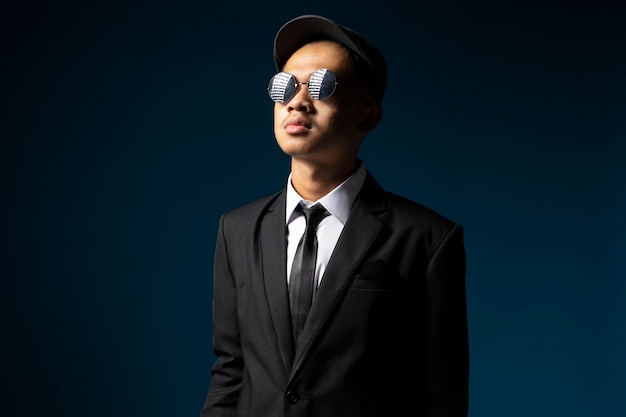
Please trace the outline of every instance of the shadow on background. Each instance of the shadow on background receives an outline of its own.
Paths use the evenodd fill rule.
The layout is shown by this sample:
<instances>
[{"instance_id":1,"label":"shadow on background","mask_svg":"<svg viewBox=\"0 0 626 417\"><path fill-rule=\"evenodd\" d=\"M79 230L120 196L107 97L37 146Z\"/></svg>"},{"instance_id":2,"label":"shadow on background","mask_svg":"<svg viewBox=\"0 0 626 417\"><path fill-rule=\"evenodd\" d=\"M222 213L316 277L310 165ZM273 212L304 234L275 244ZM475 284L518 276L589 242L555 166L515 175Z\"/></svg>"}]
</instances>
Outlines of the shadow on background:
<instances>
[{"instance_id":1,"label":"shadow on background","mask_svg":"<svg viewBox=\"0 0 626 417\"><path fill-rule=\"evenodd\" d=\"M465 226L469 267L467 276L471 347L470 415L483 417L620 415L626 410L620 395L626 387L625 183L626 85L624 9L599 3L497 1L448 1L407 7L400 1L296 4L289 2L174 2L11 2L2 12L2 115L0 152L3 188L3 387L0 408L1 416L197 416L203 403L214 357L211 351L212 260L218 217L227 209L271 193L284 185L289 168L272 135L272 107L264 88L274 71L271 44L279 25L301 13L322 13L368 36L386 52L391 74L383 122L365 142L361 158L383 186L431 207Z\"/></svg>"}]
</instances>

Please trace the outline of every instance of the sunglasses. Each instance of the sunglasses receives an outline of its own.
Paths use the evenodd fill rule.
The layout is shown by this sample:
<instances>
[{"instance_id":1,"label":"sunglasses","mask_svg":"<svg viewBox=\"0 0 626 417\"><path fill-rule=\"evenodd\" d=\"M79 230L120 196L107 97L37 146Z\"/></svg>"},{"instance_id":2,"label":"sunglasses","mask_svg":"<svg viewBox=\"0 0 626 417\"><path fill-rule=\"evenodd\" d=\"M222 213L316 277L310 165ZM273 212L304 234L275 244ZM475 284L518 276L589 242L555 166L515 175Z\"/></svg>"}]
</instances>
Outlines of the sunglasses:
<instances>
[{"instance_id":1,"label":"sunglasses","mask_svg":"<svg viewBox=\"0 0 626 417\"><path fill-rule=\"evenodd\" d=\"M285 72L280 72L274 75L270 80L267 89L269 95L272 100L277 103L285 103L291 100L295 96L300 85L306 85L310 96L316 100L325 100L331 97L335 93L338 83L336 76L332 71L322 68L313 72L307 82L298 82L293 74ZM367 102L365 99L357 95L361 99Z\"/></svg>"}]
</instances>

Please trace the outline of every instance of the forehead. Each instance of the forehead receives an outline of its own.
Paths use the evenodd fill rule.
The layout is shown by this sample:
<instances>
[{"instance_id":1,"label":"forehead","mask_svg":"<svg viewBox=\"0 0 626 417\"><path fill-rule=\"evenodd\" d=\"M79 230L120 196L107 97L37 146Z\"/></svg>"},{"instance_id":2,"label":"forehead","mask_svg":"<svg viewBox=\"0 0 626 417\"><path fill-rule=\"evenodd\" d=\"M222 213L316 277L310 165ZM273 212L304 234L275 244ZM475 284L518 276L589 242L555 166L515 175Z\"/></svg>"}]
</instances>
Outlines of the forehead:
<instances>
[{"instance_id":1,"label":"forehead","mask_svg":"<svg viewBox=\"0 0 626 417\"><path fill-rule=\"evenodd\" d=\"M297 77L309 75L314 71L320 68L325 68L329 69L338 75L346 75L349 68L349 58L348 53L342 46L330 41L317 41L315 42L306 44L294 52L285 64L283 71L291 73Z\"/></svg>"}]
</instances>

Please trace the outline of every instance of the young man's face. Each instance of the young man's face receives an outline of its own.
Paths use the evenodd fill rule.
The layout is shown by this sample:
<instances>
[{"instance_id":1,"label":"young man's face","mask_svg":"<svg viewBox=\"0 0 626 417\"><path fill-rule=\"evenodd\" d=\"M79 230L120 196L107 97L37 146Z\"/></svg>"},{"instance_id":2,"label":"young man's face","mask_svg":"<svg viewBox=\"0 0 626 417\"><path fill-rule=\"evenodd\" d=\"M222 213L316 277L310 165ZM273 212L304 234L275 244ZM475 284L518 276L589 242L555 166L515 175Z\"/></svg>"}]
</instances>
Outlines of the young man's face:
<instances>
[{"instance_id":1,"label":"young man's face","mask_svg":"<svg viewBox=\"0 0 626 417\"><path fill-rule=\"evenodd\" d=\"M358 87L349 70L349 59L347 51L333 42L322 41L305 45L296 51L285 64L283 71L294 75L298 82L307 82L313 72L321 68L328 69L335 73L339 84L334 94L326 100L316 100L311 97L306 85L299 86L296 95L285 103L276 103L274 109L274 131L278 144L285 153L295 158L322 166L329 166L350 162L357 157L359 146L366 132L362 125L368 114L368 105L349 90L358 91Z\"/></svg>"}]
</instances>

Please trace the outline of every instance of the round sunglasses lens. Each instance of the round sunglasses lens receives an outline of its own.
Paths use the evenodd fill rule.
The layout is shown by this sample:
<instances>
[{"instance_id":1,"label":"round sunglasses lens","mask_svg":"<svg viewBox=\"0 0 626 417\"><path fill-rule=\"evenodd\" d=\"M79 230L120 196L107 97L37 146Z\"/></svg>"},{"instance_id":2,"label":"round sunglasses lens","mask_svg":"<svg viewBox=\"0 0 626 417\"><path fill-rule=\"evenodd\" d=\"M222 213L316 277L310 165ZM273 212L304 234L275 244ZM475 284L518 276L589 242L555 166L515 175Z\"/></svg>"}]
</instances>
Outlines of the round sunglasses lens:
<instances>
[{"instance_id":1,"label":"round sunglasses lens","mask_svg":"<svg viewBox=\"0 0 626 417\"><path fill-rule=\"evenodd\" d=\"M267 88L269 96L274 102L283 103L289 101L295 94L297 86L294 75L283 72L279 72L272 77Z\"/></svg>"},{"instance_id":2,"label":"round sunglasses lens","mask_svg":"<svg viewBox=\"0 0 626 417\"><path fill-rule=\"evenodd\" d=\"M331 71L327 69L319 69L312 74L308 83L309 94L316 100L324 100L332 96L335 91L337 83L335 74Z\"/></svg>"}]
</instances>

